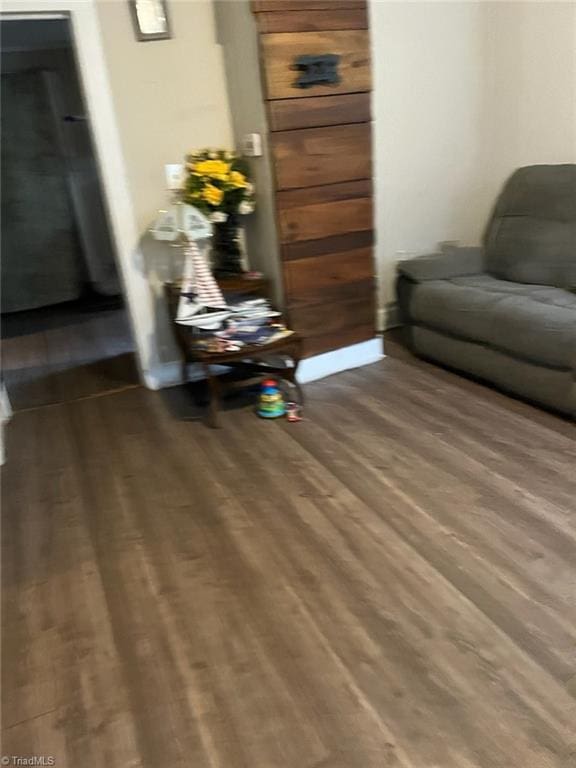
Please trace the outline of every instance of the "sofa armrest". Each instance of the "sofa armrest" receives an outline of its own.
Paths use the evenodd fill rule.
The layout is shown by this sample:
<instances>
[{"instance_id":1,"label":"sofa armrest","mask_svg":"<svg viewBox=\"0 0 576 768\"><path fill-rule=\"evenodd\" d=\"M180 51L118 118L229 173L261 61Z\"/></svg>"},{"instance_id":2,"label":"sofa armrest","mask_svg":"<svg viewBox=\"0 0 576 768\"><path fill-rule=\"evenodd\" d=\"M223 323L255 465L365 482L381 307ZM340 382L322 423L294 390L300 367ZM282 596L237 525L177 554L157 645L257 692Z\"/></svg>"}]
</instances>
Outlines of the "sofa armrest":
<instances>
[{"instance_id":1,"label":"sofa armrest","mask_svg":"<svg viewBox=\"0 0 576 768\"><path fill-rule=\"evenodd\" d=\"M422 256L407 260L399 263L397 269L400 274L415 282L420 282L479 274L484 271L483 260L483 249L479 247L457 247L448 249L441 253Z\"/></svg>"}]
</instances>

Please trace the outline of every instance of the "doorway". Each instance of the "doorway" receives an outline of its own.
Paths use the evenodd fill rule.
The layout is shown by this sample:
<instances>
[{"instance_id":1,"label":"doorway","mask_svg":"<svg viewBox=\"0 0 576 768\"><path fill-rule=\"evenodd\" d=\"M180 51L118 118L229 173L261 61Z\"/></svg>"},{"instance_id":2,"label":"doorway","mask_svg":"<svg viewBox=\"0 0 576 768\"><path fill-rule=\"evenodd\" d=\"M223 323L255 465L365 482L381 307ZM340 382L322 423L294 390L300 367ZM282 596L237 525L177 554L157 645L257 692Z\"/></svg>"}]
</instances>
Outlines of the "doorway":
<instances>
[{"instance_id":1,"label":"doorway","mask_svg":"<svg viewBox=\"0 0 576 768\"><path fill-rule=\"evenodd\" d=\"M52 14L48 17L3 16L0 24L2 85L2 266L1 273L2 303L3 376L14 411L97 394L138 383L133 341L124 301L88 118L75 59L70 20L66 14Z\"/></svg>"}]
</instances>

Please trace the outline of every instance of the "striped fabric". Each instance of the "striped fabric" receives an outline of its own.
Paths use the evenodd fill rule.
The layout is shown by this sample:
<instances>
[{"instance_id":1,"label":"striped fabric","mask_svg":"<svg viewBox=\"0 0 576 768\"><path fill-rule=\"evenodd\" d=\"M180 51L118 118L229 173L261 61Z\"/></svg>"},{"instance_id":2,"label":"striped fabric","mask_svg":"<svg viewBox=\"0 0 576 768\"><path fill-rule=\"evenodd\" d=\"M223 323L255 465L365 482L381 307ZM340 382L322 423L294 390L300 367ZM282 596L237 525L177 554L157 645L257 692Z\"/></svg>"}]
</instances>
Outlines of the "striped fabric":
<instances>
[{"instance_id":1,"label":"striped fabric","mask_svg":"<svg viewBox=\"0 0 576 768\"><path fill-rule=\"evenodd\" d=\"M185 263L181 293L188 296L193 295L196 303L206 307L217 308L223 308L227 306L220 289L212 274L205 254L200 249L196 241L189 240L185 250Z\"/></svg>"}]
</instances>

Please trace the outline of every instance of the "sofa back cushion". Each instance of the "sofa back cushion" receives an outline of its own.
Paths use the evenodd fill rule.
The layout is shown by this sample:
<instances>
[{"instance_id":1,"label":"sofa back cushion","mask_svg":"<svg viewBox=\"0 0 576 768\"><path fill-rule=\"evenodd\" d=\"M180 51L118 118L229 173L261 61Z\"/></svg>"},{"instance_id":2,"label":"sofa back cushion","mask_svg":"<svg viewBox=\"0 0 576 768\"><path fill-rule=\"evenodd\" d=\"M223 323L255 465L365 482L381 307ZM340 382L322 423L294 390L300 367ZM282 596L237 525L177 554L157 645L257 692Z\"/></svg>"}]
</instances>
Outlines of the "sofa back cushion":
<instances>
[{"instance_id":1,"label":"sofa back cushion","mask_svg":"<svg viewBox=\"0 0 576 768\"><path fill-rule=\"evenodd\" d=\"M570 288L576 287L576 164L559 165L539 165L520 168L509 179L498 198L485 234L485 266L487 271L498 278L518 282Z\"/></svg>"}]
</instances>

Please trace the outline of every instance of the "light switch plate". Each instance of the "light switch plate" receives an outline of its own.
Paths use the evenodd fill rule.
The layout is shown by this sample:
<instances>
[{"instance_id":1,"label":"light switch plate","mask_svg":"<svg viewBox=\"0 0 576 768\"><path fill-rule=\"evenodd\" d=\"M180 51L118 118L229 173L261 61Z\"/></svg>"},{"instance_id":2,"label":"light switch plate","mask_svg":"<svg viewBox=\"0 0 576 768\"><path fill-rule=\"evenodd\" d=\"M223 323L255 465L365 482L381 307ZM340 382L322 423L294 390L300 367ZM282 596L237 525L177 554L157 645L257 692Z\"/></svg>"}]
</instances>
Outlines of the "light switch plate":
<instances>
[{"instance_id":1,"label":"light switch plate","mask_svg":"<svg viewBox=\"0 0 576 768\"><path fill-rule=\"evenodd\" d=\"M257 133L244 134L243 145L243 154L248 157L258 157L262 156L262 141L261 134Z\"/></svg>"},{"instance_id":2,"label":"light switch plate","mask_svg":"<svg viewBox=\"0 0 576 768\"><path fill-rule=\"evenodd\" d=\"M185 173L184 172L184 164L165 164L165 173L167 189L172 190L177 190L182 188L184 184Z\"/></svg>"}]
</instances>

